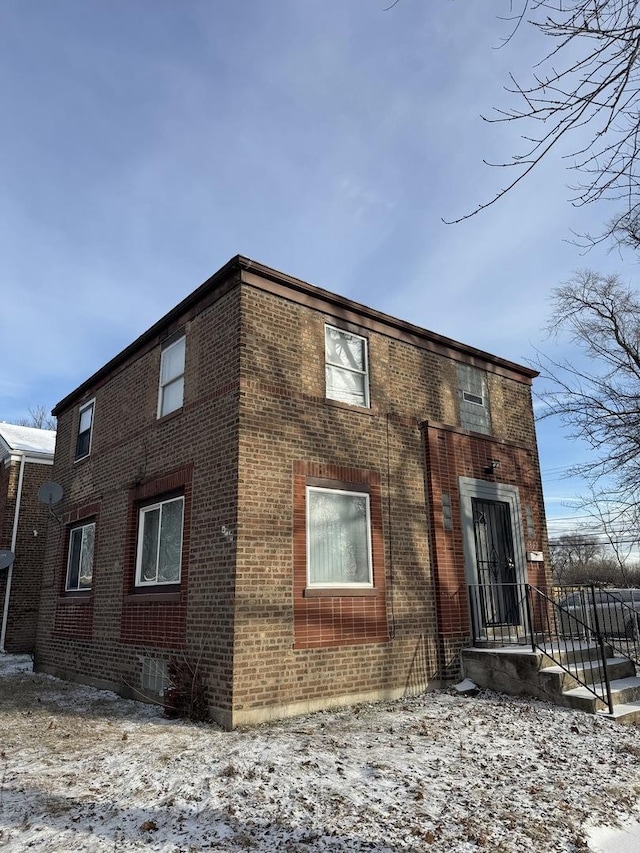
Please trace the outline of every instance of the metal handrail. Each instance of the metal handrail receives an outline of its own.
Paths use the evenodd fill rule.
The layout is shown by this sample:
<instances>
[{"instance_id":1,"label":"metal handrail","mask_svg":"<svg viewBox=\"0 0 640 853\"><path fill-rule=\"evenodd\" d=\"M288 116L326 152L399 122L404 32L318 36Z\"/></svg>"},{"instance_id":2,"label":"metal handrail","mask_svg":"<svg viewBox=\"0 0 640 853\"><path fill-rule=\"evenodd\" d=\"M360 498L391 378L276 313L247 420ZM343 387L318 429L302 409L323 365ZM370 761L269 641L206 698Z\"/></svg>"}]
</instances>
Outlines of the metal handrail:
<instances>
[{"instance_id":1,"label":"metal handrail","mask_svg":"<svg viewBox=\"0 0 640 853\"><path fill-rule=\"evenodd\" d=\"M600 629L608 644L619 654L629 659L636 666L640 666L640 612L621 598L621 591L614 592L603 587L592 587L592 596L594 616L598 620ZM637 597L637 603L640 608L640 592Z\"/></svg>"},{"instance_id":2,"label":"metal handrail","mask_svg":"<svg viewBox=\"0 0 640 853\"><path fill-rule=\"evenodd\" d=\"M497 645L513 642L519 627L524 625L525 634L520 633L516 640L528 640L533 651L540 650L579 684L608 706L609 713L614 714L607 660L608 652L595 605L595 589L590 587L593 620L583 619L558 601L562 593L560 588L550 588L549 593L527 583L515 584L469 585L471 619L474 644L490 640ZM591 655L595 647L598 651L598 665L602 673L602 688L598 689L581 674L596 662ZM581 599L580 611L582 616L588 616L590 608L583 608ZM483 625L476 624L478 615ZM485 636L480 637L483 627Z\"/></svg>"},{"instance_id":3,"label":"metal handrail","mask_svg":"<svg viewBox=\"0 0 640 853\"><path fill-rule=\"evenodd\" d=\"M608 665L608 651L600 625L595 601L594 588L590 588L593 604L594 624L588 624L538 587L526 583L529 606L529 622L532 650L539 649L556 664L593 695L607 705L610 715L614 714ZM598 650L598 660L602 673L602 689L596 689L594 682L589 682L579 674L595 661L589 654L595 646ZM536 641L536 621L543 639L543 644ZM586 642L586 647L582 642L575 643L576 637L579 642L582 636ZM534 601L537 597L538 607L534 608Z\"/></svg>"}]
</instances>

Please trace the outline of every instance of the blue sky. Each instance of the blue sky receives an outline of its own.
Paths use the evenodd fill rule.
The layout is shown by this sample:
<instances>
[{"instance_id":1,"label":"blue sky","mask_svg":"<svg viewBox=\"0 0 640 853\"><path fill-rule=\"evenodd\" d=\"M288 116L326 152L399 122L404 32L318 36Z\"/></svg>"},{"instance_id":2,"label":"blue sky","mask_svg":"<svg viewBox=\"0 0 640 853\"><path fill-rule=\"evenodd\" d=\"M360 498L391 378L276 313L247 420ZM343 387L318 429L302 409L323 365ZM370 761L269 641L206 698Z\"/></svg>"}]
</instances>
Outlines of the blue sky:
<instances>
[{"instance_id":1,"label":"blue sky","mask_svg":"<svg viewBox=\"0 0 640 853\"><path fill-rule=\"evenodd\" d=\"M551 289L584 265L631 279L635 269L602 249L583 256L568 240L573 230L596 230L611 211L575 209L568 202L566 164L557 156L497 206L457 226L443 224L489 198L506 180L505 172L485 166L482 161L504 159L520 147L517 127L484 123L479 116L511 102L502 90L510 70L525 78L540 52L539 38L526 29L506 47L496 50L509 26L495 16L508 10L508 0L480 4L471 0L404 0L387 12L383 0L242 0L62 0L7 4L0 5L0 277L4 320L0 346L0 420L25 416L29 405L56 403L234 255L239 252L312 283L517 362L531 361L534 346L549 347L542 337ZM543 421L538 430L551 531L581 486L560 476L569 463L589 456L587 450L565 439L560 425Z\"/></svg>"}]
</instances>

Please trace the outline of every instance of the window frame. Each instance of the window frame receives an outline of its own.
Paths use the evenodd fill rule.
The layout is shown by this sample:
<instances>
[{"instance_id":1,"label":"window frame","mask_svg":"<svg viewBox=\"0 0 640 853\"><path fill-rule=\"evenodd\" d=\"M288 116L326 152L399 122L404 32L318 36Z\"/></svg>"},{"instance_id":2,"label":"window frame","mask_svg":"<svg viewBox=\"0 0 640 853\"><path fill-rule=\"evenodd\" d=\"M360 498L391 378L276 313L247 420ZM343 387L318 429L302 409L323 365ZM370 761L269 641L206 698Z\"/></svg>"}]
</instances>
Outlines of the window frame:
<instances>
[{"instance_id":1,"label":"window frame","mask_svg":"<svg viewBox=\"0 0 640 853\"><path fill-rule=\"evenodd\" d=\"M74 462L87 458L91 453L92 442L95 411L95 397L80 406L78 410L79 414L78 421L78 427L76 435L76 444L74 458ZM90 420L88 428L81 430L83 413L90 411ZM88 439L86 452L80 452L80 439L88 434Z\"/></svg>"},{"instance_id":2,"label":"window frame","mask_svg":"<svg viewBox=\"0 0 640 853\"><path fill-rule=\"evenodd\" d=\"M82 593L89 594L93 586L93 573L95 561L96 527L96 520L88 521L86 520L69 528L66 568L64 589L65 593ZM91 583L87 586L80 586L80 573L82 548L86 532L88 528L93 528L93 545L91 553ZM70 586L71 563L73 552L73 544L75 536L78 532L81 532L78 566L77 567L77 576L78 578L76 586Z\"/></svg>"},{"instance_id":3,"label":"window frame","mask_svg":"<svg viewBox=\"0 0 640 853\"><path fill-rule=\"evenodd\" d=\"M172 413L180 410L184 404L184 384L186 357L186 335L182 334L178 338L162 348L160 360L157 413L157 419L162 418ZM183 348L181 372L173 376L168 380L163 382L163 371L165 359L170 351L181 344ZM182 379L182 391L180 405L174 407L167 411L163 411L166 389Z\"/></svg>"},{"instance_id":4,"label":"window frame","mask_svg":"<svg viewBox=\"0 0 640 853\"><path fill-rule=\"evenodd\" d=\"M306 484L305 489L306 587L311 590L333 589L340 590L374 590L374 574L372 536L371 496L369 491L358 491L347 488L335 488ZM368 575L369 581L314 581L312 578L311 551L312 540L310 518L310 494L313 492L329 493L360 498L365 498L366 538L366 551Z\"/></svg>"},{"instance_id":5,"label":"window frame","mask_svg":"<svg viewBox=\"0 0 640 853\"><path fill-rule=\"evenodd\" d=\"M134 587L135 591L171 587L175 588L181 583L182 575L186 499L184 493L165 497L138 505L137 510L137 539L135 555L134 580ZM162 509L165 505L181 501L182 508L180 534L179 560L177 570L177 578L164 581L158 579L158 573L159 551L161 543L162 519ZM148 513L160 508L155 564L155 580L142 580L142 557L144 541L144 520Z\"/></svg>"},{"instance_id":6,"label":"window frame","mask_svg":"<svg viewBox=\"0 0 640 853\"><path fill-rule=\"evenodd\" d=\"M346 329L324 322L324 339L325 389L325 399L357 408L371 408L370 391L369 338ZM363 361L364 367L361 371L330 360L327 345L327 334L329 330L358 339L363 343ZM363 403L354 403L329 395L328 368L332 368L339 371L364 377L363 383L364 399Z\"/></svg>"}]
</instances>

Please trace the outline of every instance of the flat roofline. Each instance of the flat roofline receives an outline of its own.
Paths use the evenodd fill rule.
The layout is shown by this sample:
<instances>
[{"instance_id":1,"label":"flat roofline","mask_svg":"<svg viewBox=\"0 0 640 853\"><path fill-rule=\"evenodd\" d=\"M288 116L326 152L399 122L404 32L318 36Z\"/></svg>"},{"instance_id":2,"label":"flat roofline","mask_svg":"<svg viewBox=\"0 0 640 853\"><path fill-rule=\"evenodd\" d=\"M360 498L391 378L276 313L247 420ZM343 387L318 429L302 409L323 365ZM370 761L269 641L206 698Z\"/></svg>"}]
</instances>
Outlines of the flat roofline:
<instances>
[{"instance_id":1,"label":"flat roofline","mask_svg":"<svg viewBox=\"0 0 640 853\"><path fill-rule=\"evenodd\" d=\"M382 327L395 330L418 346L439 351L451 358L460 353L466 361L480 361L530 381L539 375L537 371L436 333L371 308L363 304L315 286L241 255L236 255L190 294L142 334L53 407L52 415L58 416L84 394L99 383L146 345L161 337L163 331L181 318L207 296L236 275L238 284L244 283L261 288L261 280L277 285L277 292L281 297L304 303L312 299L338 311L326 311L356 323L359 318L368 320L383 331Z\"/></svg>"}]
</instances>

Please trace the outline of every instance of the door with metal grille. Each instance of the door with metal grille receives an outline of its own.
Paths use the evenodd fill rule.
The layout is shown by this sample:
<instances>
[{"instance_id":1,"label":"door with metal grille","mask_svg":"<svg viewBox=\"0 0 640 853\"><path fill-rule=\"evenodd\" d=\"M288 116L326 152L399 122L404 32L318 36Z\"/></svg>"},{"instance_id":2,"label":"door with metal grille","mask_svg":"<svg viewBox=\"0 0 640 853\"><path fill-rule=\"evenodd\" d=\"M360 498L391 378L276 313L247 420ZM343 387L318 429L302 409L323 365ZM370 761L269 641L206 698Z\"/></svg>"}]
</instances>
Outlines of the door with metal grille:
<instances>
[{"instance_id":1,"label":"door with metal grille","mask_svg":"<svg viewBox=\"0 0 640 853\"><path fill-rule=\"evenodd\" d=\"M511 517L509 504L505 502L472 498L472 505L477 581L479 586L479 616L483 627L503 625L518 625L521 621L520 609L518 605L517 584Z\"/></svg>"}]
</instances>

